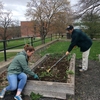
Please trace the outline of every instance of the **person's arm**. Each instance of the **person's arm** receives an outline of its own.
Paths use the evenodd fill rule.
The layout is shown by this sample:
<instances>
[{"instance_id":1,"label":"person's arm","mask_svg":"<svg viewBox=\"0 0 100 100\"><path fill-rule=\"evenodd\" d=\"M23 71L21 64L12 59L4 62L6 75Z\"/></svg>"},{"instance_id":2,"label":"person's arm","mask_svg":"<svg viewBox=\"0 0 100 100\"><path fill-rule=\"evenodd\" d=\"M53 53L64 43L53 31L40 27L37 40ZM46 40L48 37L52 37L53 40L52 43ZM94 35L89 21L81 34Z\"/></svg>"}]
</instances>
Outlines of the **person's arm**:
<instances>
[{"instance_id":1,"label":"person's arm","mask_svg":"<svg viewBox=\"0 0 100 100\"><path fill-rule=\"evenodd\" d=\"M24 72L30 75L34 76L35 73L29 68L25 57L23 54L21 57L19 57L18 61L20 64L23 70L23 72Z\"/></svg>"},{"instance_id":2,"label":"person's arm","mask_svg":"<svg viewBox=\"0 0 100 100\"><path fill-rule=\"evenodd\" d=\"M68 48L67 53L71 51L77 44L78 39L79 37L77 32L76 34L72 36L71 44L70 44Z\"/></svg>"}]
</instances>

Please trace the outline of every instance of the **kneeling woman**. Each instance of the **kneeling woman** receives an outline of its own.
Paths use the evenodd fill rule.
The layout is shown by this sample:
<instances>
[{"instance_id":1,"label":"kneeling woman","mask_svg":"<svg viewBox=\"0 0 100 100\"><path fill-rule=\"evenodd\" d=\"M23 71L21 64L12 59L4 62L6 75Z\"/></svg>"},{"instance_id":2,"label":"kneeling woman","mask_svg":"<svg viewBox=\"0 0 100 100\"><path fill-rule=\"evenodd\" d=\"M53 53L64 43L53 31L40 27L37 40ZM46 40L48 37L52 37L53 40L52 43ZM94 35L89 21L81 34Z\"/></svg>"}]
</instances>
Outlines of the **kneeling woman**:
<instances>
[{"instance_id":1,"label":"kneeling woman","mask_svg":"<svg viewBox=\"0 0 100 100\"><path fill-rule=\"evenodd\" d=\"M0 98L3 98L4 96L6 91L13 91L17 89L17 92L15 97L13 98L17 100L22 100L21 96L20 96L23 89L27 81L27 74L31 75L32 76L34 77L32 78L39 79L38 75L36 74L32 71L31 70L28 66L28 61L30 56L31 57L35 50L32 46L29 45L25 45L24 48L24 50L16 55L15 57L8 68L7 72L8 70L7 77L9 85L3 89L1 93L0 94Z\"/></svg>"}]
</instances>

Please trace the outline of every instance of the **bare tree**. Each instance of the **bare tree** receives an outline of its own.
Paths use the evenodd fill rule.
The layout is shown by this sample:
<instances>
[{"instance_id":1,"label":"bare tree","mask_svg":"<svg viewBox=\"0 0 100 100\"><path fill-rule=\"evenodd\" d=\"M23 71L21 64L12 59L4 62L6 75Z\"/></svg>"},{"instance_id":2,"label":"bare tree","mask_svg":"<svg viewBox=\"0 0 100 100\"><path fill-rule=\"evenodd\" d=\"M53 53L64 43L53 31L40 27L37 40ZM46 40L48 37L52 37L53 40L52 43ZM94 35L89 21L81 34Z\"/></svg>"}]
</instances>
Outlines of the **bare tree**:
<instances>
[{"instance_id":1,"label":"bare tree","mask_svg":"<svg viewBox=\"0 0 100 100\"><path fill-rule=\"evenodd\" d=\"M58 14L54 17L57 17L53 19L51 23L52 27L51 25L50 30L52 33L57 33L61 34L65 33L65 30L68 23L69 22L67 18L66 13L58 12L60 13L56 13Z\"/></svg>"},{"instance_id":2,"label":"bare tree","mask_svg":"<svg viewBox=\"0 0 100 100\"><path fill-rule=\"evenodd\" d=\"M13 22L11 18L12 17L12 13L9 11L5 12L2 12L1 16L0 17L0 35L1 39L6 40L10 35L10 33L8 31L8 27L10 27L12 22Z\"/></svg>"},{"instance_id":3,"label":"bare tree","mask_svg":"<svg viewBox=\"0 0 100 100\"><path fill-rule=\"evenodd\" d=\"M78 8L81 8L77 10L77 13L79 17L81 17L85 14L87 13L98 14L100 15L100 0L79 0L79 1L77 5Z\"/></svg>"},{"instance_id":4,"label":"bare tree","mask_svg":"<svg viewBox=\"0 0 100 100\"><path fill-rule=\"evenodd\" d=\"M58 13L59 14L66 13L66 15L70 14L70 9L69 2L66 0L30 0L32 1L28 2L27 6L28 8L26 12L26 17L32 18L30 19L32 20L36 20L38 22L39 32L42 39L44 39L47 34L49 31L50 26L51 26L53 20L53 23L57 21L56 17ZM66 20L67 19L71 16L67 16ZM66 21L65 23L67 23Z\"/></svg>"},{"instance_id":5,"label":"bare tree","mask_svg":"<svg viewBox=\"0 0 100 100\"><path fill-rule=\"evenodd\" d=\"M81 27L92 39L94 35L99 34L100 19L100 0L78 0L78 2L76 6L76 7L80 8L76 10L75 15L76 13L75 18L79 20L80 18L80 23L77 23L79 25L80 24Z\"/></svg>"},{"instance_id":6,"label":"bare tree","mask_svg":"<svg viewBox=\"0 0 100 100\"><path fill-rule=\"evenodd\" d=\"M12 36L12 38L21 37L21 34L19 22L18 20L14 20L12 24L11 25L11 29L10 33Z\"/></svg>"},{"instance_id":7,"label":"bare tree","mask_svg":"<svg viewBox=\"0 0 100 100\"><path fill-rule=\"evenodd\" d=\"M0 2L0 39L5 40L9 39L7 38L17 37L21 36L19 22L15 20L12 20L12 15L13 15L11 11L4 11L2 2Z\"/></svg>"}]
</instances>

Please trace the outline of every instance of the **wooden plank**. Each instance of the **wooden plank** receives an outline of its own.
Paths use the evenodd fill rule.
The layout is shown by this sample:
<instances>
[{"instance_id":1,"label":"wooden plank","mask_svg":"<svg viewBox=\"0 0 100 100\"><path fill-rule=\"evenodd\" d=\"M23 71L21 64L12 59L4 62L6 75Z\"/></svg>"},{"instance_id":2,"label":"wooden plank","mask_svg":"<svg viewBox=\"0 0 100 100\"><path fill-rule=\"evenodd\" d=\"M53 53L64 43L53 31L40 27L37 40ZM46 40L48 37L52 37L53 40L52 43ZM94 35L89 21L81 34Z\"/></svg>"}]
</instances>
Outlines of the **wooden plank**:
<instances>
[{"instance_id":1,"label":"wooden plank","mask_svg":"<svg viewBox=\"0 0 100 100\"><path fill-rule=\"evenodd\" d=\"M27 82L28 86L27 84L25 88L26 90L24 92L25 94L30 95L32 91L33 92L38 93L46 97L52 97L66 99L66 94L69 94L74 95L74 91L73 93L74 89L73 91L73 86L69 84L65 83L53 82L37 81L29 81Z\"/></svg>"},{"instance_id":2,"label":"wooden plank","mask_svg":"<svg viewBox=\"0 0 100 100\"><path fill-rule=\"evenodd\" d=\"M60 82L54 82L42 81L38 81L28 80L28 81L24 89L23 93L27 95L29 95L32 93L30 92L38 93L44 96L45 97L52 97L57 98L66 99L66 95L74 95L75 93L75 53L71 59L70 63L69 70L72 70L74 73L74 75L72 75L70 81L66 83Z\"/></svg>"}]
</instances>

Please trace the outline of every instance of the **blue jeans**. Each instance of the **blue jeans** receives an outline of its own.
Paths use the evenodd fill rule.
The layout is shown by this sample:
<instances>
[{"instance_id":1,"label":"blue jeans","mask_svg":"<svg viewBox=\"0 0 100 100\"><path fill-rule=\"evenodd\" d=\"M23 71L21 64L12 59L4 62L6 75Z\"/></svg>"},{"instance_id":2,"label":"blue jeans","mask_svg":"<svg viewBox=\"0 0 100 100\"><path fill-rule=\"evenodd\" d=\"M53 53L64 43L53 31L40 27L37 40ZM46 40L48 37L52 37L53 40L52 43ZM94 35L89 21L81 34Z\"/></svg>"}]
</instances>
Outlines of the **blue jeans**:
<instances>
[{"instance_id":1,"label":"blue jeans","mask_svg":"<svg viewBox=\"0 0 100 100\"><path fill-rule=\"evenodd\" d=\"M17 90L22 91L27 81L27 75L25 73L22 73L18 74L12 74L7 76L8 81L9 85L6 87L6 91L13 91L17 89Z\"/></svg>"}]
</instances>

